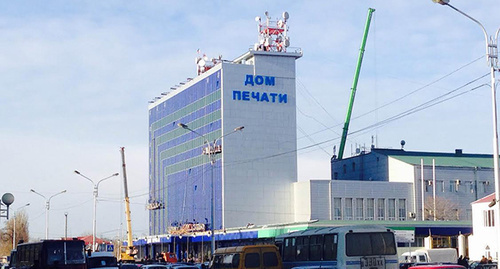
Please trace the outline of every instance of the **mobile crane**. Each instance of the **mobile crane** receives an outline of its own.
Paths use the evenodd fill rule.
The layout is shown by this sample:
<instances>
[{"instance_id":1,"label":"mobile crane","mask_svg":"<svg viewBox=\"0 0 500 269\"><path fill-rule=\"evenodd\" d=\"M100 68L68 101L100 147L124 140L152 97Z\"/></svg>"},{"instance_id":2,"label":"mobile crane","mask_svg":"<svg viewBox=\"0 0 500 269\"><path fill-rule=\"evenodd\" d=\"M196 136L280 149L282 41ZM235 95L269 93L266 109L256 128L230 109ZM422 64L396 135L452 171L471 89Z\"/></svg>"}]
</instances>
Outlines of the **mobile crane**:
<instances>
[{"instance_id":1,"label":"mobile crane","mask_svg":"<svg viewBox=\"0 0 500 269\"><path fill-rule=\"evenodd\" d=\"M127 226L127 246L121 246L120 257L122 261L127 261L131 262L134 261L134 255L137 254L137 249L135 249L133 245L132 232L131 220L130 203L128 193L128 188L126 170L125 158L124 147L120 148L122 160L123 177L124 183L124 189L125 199L124 197L125 205L125 211Z\"/></svg>"},{"instance_id":2,"label":"mobile crane","mask_svg":"<svg viewBox=\"0 0 500 269\"><path fill-rule=\"evenodd\" d=\"M342 134L339 150L338 160L342 160L346 141L348 132L349 125L355 97L362 62L367 38L371 20L372 14L375 10L369 7L368 14L363 37L361 47L359 52L357 65L351 91L350 99Z\"/></svg>"}]
</instances>

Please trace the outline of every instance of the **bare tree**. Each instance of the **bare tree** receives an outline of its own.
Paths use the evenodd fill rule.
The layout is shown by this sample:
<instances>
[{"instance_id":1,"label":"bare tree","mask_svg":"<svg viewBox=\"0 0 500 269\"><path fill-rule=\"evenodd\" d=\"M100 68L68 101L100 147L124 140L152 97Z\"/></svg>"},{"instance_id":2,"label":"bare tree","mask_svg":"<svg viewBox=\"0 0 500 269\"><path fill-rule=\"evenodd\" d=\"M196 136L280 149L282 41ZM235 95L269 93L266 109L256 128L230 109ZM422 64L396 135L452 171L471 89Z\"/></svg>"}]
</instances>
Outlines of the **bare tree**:
<instances>
[{"instance_id":1,"label":"bare tree","mask_svg":"<svg viewBox=\"0 0 500 269\"><path fill-rule=\"evenodd\" d=\"M453 202L448 199L441 197L436 197L435 204L436 202L436 209L434 213L434 202L433 197L430 196L425 199L425 214L426 212L425 219L428 220L434 220L434 218L441 221L444 220L459 220L460 213L460 209L458 204Z\"/></svg>"},{"instance_id":2,"label":"bare tree","mask_svg":"<svg viewBox=\"0 0 500 269\"><path fill-rule=\"evenodd\" d=\"M17 246L17 243L20 241L29 242L29 232L28 227L29 223L27 214L23 211L17 213L5 223L5 225L0 231L0 255L10 255L10 251L11 251L13 247L13 243ZM14 239L14 237L16 242L13 242ZM13 236L15 231L15 237Z\"/></svg>"}]
</instances>

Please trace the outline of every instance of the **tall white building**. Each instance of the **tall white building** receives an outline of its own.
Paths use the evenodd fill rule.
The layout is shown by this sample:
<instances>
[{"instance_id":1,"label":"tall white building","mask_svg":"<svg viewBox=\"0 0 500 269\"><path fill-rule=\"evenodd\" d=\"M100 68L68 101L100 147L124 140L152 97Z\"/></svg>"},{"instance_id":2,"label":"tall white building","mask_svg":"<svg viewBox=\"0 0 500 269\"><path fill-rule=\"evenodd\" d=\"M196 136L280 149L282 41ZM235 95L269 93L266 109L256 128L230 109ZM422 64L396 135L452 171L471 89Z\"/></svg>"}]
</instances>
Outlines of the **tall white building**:
<instances>
[{"instance_id":1,"label":"tall white building","mask_svg":"<svg viewBox=\"0 0 500 269\"><path fill-rule=\"evenodd\" d=\"M297 182L295 61L302 56L301 51L287 52L286 23L273 27L260 25L261 43L233 61L198 59L198 76L158 99L149 106L150 156L150 234L166 234L170 228L189 223L211 225L211 206L215 205L214 229L245 226L249 223L260 224L292 222L294 218L292 183ZM212 145L215 162L210 164L208 155L201 154L207 145ZM215 198L212 205L212 187L215 187ZM276 36L270 44L266 36ZM236 132L232 130L243 125L243 130Z\"/></svg>"}]
</instances>

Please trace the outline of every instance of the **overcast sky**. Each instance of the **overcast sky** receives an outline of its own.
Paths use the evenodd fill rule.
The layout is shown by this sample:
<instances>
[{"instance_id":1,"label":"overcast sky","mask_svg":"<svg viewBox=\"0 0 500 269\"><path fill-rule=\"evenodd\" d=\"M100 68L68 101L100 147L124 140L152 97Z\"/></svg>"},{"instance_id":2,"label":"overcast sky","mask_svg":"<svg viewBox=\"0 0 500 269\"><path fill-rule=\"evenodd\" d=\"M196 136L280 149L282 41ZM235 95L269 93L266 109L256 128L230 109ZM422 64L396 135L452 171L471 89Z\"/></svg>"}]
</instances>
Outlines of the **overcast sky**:
<instances>
[{"instance_id":1,"label":"overcast sky","mask_svg":"<svg viewBox=\"0 0 500 269\"><path fill-rule=\"evenodd\" d=\"M173 86L196 74L195 58L199 49L208 56L231 60L246 52L257 40L256 16L263 17L266 9L274 20L285 10L290 14L289 31L291 46L303 49L303 57L297 60L297 99L299 180L330 178L329 163L335 144L338 148L368 8L375 8L356 96L345 157L350 156L357 146L369 147L373 143L382 148L400 148L400 140L406 140L405 150L451 152L460 147L466 153L492 153L492 126L491 95L483 34L478 25L450 8L427 1L330 1L147 1L0 1L0 171L1 193L10 192L15 195L14 210L28 203L32 204L25 209L29 216L31 237L45 237L45 199L29 191L33 189L48 197L63 190L68 191L50 200L50 237L64 236L64 213L68 212L68 232L71 237L92 233L92 183L73 173L75 169L97 181L121 170L120 147L125 147L134 236L143 236L148 234L148 213L145 207L148 197L148 101ZM99 191L97 236L117 238L124 223L123 204L123 179L121 175L100 183ZM482 22L492 36L500 25L500 4L494 0L465 1L455 0L452 4Z\"/></svg>"}]
</instances>

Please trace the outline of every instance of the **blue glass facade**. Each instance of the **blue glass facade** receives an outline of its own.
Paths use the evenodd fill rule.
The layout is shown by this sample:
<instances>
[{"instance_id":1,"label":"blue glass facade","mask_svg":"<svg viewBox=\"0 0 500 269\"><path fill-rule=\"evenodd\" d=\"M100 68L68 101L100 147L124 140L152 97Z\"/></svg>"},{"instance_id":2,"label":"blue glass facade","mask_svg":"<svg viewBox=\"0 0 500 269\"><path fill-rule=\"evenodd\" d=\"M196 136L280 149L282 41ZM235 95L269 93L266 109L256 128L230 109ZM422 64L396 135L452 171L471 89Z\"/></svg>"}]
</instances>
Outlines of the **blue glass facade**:
<instances>
[{"instance_id":1,"label":"blue glass facade","mask_svg":"<svg viewBox=\"0 0 500 269\"><path fill-rule=\"evenodd\" d=\"M216 155L216 163L211 166L207 155L202 155L202 150L206 146L205 141L213 141L221 136L221 74L219 70L163 101L159 102L149 109L149 141L150 145L149 186L149 202L160 202L165 207L155 210L150 210L150 220L149 235L166 234L169 228L192 222L210 224L212 184L212 171L216 193L215 206L215 228L219 227L222 220L221 207L222 207L221 184L222 176L220 156ZM203 137L178 126L178 123L183 123Z\"/></svg>"}]
</instances>

